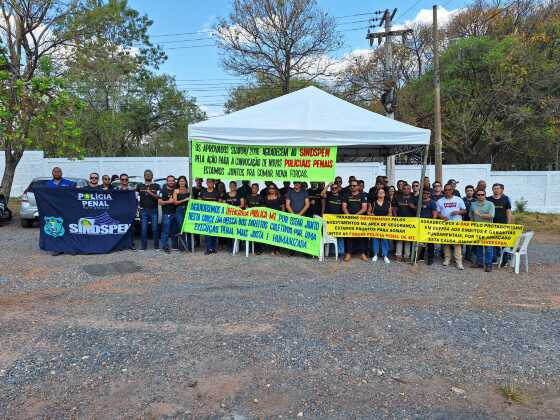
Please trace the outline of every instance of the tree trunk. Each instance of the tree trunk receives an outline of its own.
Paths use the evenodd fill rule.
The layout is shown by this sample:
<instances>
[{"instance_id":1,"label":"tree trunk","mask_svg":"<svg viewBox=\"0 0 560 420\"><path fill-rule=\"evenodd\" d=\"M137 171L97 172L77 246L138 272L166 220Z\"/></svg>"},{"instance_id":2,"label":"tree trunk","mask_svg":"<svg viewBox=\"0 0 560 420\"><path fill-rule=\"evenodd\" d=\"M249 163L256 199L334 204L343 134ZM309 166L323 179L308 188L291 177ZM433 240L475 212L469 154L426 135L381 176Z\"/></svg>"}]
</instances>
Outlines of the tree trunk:
<instances>
[{"instance_id":1,"label":"tree trunk","mask_svg":"<svg viewBox=\"0 0 560 420\"><path fill-rule=\"evenodd\" d=\"M4 151L5 157L5 166L0 191L7 199L9 199L12 186L17 166L23 154L19 152L13 152L8 148Z\"/></svg>"}]
</instances>

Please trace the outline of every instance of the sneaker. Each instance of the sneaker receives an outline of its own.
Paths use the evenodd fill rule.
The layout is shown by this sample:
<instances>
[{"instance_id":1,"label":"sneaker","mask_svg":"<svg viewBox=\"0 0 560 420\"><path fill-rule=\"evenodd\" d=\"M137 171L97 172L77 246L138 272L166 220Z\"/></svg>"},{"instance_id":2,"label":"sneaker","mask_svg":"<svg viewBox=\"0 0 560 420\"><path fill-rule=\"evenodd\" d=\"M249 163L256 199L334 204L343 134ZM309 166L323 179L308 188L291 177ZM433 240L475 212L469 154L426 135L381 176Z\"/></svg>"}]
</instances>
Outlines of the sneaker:
<instances>
[{"instance_id":1,"label":"sneaker","mask_svg":"<svg viewBox=\"0 0 560 420\"><path fill-rule=\"evenodd\" d=\"M372 262L377 262L378 258L378 257L376 254L374 257L373 255Z\"/></svg>"},{"instance_id":2,"label":"sneaker","mask_svg":"<svg viewBox=\"0 0 560 420\"><path fill-rule=\"evenodd\" d=\"M350 261L352 257L351 258L351 254L345 254L344 258L342 259L346 262Z\"/></svg>"},{"instance_id":3,"label":"sneaker","mask_svg":"<svg viewBox=\"0 0 560 420\"><path fill-rule=\"evenodd\" d=\"M365 254L361 254L360 257L361 260L365 262L369 261L368 260L367 256Z\"/></svg>"},{"instance_id":4,"label":"sneaker","mask_svg":"<svg viewBox=\"0 0 560 420\"><path fill-rule=\"evenodd\" d=\"M146 247L142 247L138 250L142 251L146 251L147 248Z\"/></svg>"},{"instance_id":5,"label":"sneaker","mask_svg":"<svg viewBox=\"0 0 560 420\"><path fill-rule=\"evenodd\" d=\"M450 259L444 259L443 264L445 266L449 266L450 264Z\"/></svg>"},{"instance_id":6,"label":"sneaker","mask_svg":"<svg viewBox=\"0 0 560 420\"><path fill-rule=\"evenodd\" d=\"M134 245L133 245L129 247L129 250L132 251L137 251L137 250Z\"/></svg>"},{"instance_id":7,"label":"sneaker","mask_svg":"<svg viewBox=\"0 0 560 420\"><path fill-rule=\"evenodd\" d=\"M204 255L208 255L212 254L212 251L210 250L206 250L204 253Z\"/></svg>"},{"instance_id":8,"label":"sneaker","mask_svg":"<svg viewBox=\"0 0 560 420\"><path fill-rule=\"evenodd\" d=\"M51 256L58 256L63 254L64 253L59 251L55 251L51 253Z\"/></svg>"},{"instance_id":9,"label":"sneaker","mask_svg":"<svg viewBox=\"0 0 560 420\"><path fill-rule=\"evenodd\" d=\"M457 263L457 269L460 270L464 270L464 265L463 267L462 263Z\"/></svg>"},{"instance_id":10,"label":"sneaker","mask_svg":"<svg viewBox=\"0 0 560 420\"><path fill-rule=\"evenodd\" d=\"M500 268L504 268L507 264L508 266L509 261L504 258L501 263L500 266Z\"/></svg>"},{"instance_id":11,"label":"sneaker","mask_svg":"<svg viewBox=\"0 0 560 420\"><path fill-rule=\"evenodd\" d=\"M388 257L386 256L384 257L382 258L384 258L384 262L387 264L390 264L390 261Z\"/></svg>"},{"instance_id":12,"label":"sneaker","mask_svg":"<svg viewBox=\"0 0 560 420\"><path fill-rule=\"evenodd\" d=\"M485 266L484 271L487 272L492 272L492 265L487 265L489 266Z\"/></svg>"},{"instance_id":13,"label":"sneaker","mask_svg":"<svg viewBox=\"0 0 560 420\"><path fill-rule=\"evenodd\" d=\"M164 252L169 254L170 253L170 249L167 247L163 247L163 250Z\"/></svg>"}]
</instances>

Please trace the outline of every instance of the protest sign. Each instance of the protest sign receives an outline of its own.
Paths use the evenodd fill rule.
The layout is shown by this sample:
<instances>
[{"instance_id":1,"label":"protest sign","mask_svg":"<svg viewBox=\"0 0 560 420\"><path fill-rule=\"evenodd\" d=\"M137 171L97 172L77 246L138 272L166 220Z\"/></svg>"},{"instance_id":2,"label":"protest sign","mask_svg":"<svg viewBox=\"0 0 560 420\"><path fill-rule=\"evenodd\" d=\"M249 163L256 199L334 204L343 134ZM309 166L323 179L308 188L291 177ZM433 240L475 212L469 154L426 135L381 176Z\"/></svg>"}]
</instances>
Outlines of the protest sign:
<instances>
[{"instance_id":1,"label":"protest sign","mask_svg":"<svg viewBox=\"0 0 560 420\"><path fill-rule=\"evenodd\" d=\"M512 247L523 230L523 226L517 225L496 224L475 222L457 222L445 221L437 219L389 217L385 217L358 215L337 215L325 214L324 217L327 222L327 231L329 235L337 237L367 237L441 244L459 244L508 247Z\"/></svg>"},{"instance_id":2,"label":"protest sign","mask_svg":"<svg viewBox=\"0 0 560 420\"><path fill-rule=\"evenodd\" d=\"M329 235L337 237L372 237L386 239L410 241L414 241L416 237L418 225L416 218L356 215L341 215L325 214L324 217L327 222L327 230Z\"/></svg>"},{"instance_id":3,"label":"protest sign","mask_svg":"<svg viewBox=\"0 0 560 420\"><path fill-rule=\"evenodd\" d=\"M283 212L268 208L258 207L245 210L224 203L208 202L190 199L181 232L212 236L224 237L258 242L285 248L319 257L320 249L322 224L320 220Z\"/></svg>"},{"instance_id":4,"label":"protest sign","mask_svg":"<svg viewBox=\"0 0 560 420\"><path fill-rule=\"evenodd\" d=\"M193 176L198 178L245 179L256 181L272 180L277 181L290 181L294 180L312 182L331 181L335 178L337 147L311 147L240 145L221 144L201 142L194 140L192 144L192 164Z\"/></svg>"},{"instance_id":5,"label":"protest sign","mask_svg":"<svg viewBox=\"0 0 560 420\"><path fill-rule=\"evenodd\" d=\"M448 222L436 219L427 219L419 218L418 238L418 242L445 244L458 244L509 247L514 246L517 239L523 232L523 226L512 224L501 224L474 222L469 221L455 222Z\"/></svg>"},{"instance_id":6,"label":"protest sign","mask_svg":"<svg viewBox=\"0 0 560 420\"><path fill-rule=\"evenodd\" d=\"M136 214L137 202L134 191L105 190L82 188L36 188L33 190L37 203L41 225L39 241L40 248L44 250L76 254L100 254L128 248L131 242L132 229L130 229Z\"/></svg>"}]
</instances>

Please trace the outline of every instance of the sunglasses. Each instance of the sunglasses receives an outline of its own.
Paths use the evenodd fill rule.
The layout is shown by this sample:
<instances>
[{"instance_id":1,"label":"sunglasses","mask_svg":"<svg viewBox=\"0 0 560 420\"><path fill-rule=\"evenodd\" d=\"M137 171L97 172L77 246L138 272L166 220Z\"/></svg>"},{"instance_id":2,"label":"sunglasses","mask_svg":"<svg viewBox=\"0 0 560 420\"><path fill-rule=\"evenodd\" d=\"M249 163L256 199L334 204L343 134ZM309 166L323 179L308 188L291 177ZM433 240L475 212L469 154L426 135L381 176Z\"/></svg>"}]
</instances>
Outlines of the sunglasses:
<instances>
[{"instance_id":1,"label":"sunglasses","mask_svg":"<svg viewBox=\"0 0 560 420\"><path fill-rule=\"evenodd\" d=\"M111 179L107 177L105 177L104 176L103 181L108 181Z\"/></svg>"},{"instance_id":2,"label":"sunglasses","mask_svg":"<svg viewBox=\"0 0 560 420\"><path fill-rule=\"evenodd\" d=\"M487 194L483 193L478 193L475 195L480 196L484 196Z\"/></svg>"},{"instance_id":3,"label":"sunglasses","mask_svg":"<svg viewBox=\"0 0 560 420\"><path fill-rule=\"evenodd\" d=\"M128 178L120 178L121 181L128 181Z\"/></svg>"},{"instance_id":4,"label":"sunglasses","mask_svg":"<svg viewBox=\"0 0 560 420\"><path fill-rule=\"evenodd\" d=\"M91 180L98 180L99 178L95 176L91 176L90 179Z\"/></svg>"}]
</instances>

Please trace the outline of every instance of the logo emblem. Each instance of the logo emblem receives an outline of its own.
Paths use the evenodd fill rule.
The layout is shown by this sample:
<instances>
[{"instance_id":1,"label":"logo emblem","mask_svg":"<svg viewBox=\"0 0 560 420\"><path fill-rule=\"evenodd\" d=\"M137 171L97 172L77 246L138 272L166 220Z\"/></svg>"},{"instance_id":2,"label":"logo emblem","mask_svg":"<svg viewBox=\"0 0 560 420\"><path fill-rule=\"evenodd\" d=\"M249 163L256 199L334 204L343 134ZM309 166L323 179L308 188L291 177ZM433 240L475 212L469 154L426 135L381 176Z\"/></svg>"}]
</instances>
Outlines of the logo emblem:
<instances>
[{"instance_id":1,"label":"logo emblem","mask_svg":"<svg viewBox=\"0 0 560 420\"><path fill-rule=\"evenodd\" d=\"M48 235L55 238L63 236L65 232L63 225L63 219L59 217L44 217L44 226L43 231Z\"/></svg>"}]
</instances>

